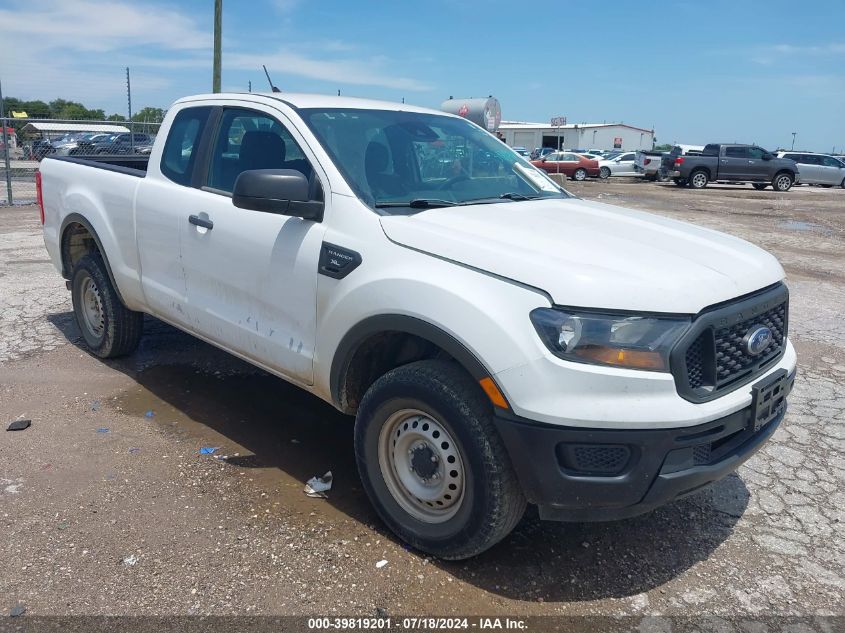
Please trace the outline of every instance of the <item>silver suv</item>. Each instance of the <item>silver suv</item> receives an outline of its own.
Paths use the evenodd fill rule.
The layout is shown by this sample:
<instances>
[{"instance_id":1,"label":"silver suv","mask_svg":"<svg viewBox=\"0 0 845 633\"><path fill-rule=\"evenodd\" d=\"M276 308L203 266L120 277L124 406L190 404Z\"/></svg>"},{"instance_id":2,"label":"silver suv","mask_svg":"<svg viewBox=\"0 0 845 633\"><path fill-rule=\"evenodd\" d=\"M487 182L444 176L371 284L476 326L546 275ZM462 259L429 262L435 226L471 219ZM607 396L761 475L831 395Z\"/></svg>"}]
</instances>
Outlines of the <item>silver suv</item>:
<instances>
[{"instance_id":1,"label":"silver suv","mask_svg":"<svg viewBox=\"0 0 845 633\"><path fill-rule=\"evenodd\" d=\"M798 165L800 184L813 184L827 187L838 186L845 188L845 162L841 159L830 155L804 152L786 151L777 153L778 157L794 160Z\"/></svg>"}]
</instances>

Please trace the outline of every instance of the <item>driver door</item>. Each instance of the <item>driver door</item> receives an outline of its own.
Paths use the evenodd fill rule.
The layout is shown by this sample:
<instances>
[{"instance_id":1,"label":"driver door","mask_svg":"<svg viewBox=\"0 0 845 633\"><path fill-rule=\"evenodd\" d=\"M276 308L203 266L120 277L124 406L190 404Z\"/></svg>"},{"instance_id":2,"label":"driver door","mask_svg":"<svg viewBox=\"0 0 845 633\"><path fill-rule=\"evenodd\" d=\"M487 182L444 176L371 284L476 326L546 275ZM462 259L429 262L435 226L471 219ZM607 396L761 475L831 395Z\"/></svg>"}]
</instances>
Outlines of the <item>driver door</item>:
<instances>
[{"instance_id":1,"label":"driver door","mask_svg":"<svg viewBox=\"0 0 845 633\"><path fill-rule=\"evenodd\" d=\"M181 228L182 255L188 306L193 328L200 334L268 368L308 384L312 383L316 324L316 289L318 261L325 229L323 224L301 218L241 209L233 206L231 193L238 175L250 169L297 169L309 178L317 178L316 187L322 187L313 166L317 162L303 151L304 143L274 109L261 110L251 103L249 108L225 107L217 119L213 134L208 169L201 189L195 189L190 205L184 207ZM330 196L325 196L328 211Z\"/></svg>"}]
</instances>

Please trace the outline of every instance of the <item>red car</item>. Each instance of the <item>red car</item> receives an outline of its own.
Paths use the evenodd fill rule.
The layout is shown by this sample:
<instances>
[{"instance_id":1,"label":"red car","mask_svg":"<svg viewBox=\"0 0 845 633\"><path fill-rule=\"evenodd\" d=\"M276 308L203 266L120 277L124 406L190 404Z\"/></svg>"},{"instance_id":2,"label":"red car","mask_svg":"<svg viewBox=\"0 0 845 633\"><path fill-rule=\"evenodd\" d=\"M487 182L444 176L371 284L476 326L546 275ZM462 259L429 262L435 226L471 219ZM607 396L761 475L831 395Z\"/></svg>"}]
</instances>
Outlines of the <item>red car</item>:
<instances>
[{"instance_id":1,"label":"red car","mask_svg":"<svg viewBox=\"0 0 845 633\"><path fill-rule=\"evenodd\" d=\"M589 177L598 177L600 172L598 161L590 159L572 152L554 152L541 159L532 161L531 164L550 173L562 173L576 181L582 181Z\"/></svg>"}]
</instances>

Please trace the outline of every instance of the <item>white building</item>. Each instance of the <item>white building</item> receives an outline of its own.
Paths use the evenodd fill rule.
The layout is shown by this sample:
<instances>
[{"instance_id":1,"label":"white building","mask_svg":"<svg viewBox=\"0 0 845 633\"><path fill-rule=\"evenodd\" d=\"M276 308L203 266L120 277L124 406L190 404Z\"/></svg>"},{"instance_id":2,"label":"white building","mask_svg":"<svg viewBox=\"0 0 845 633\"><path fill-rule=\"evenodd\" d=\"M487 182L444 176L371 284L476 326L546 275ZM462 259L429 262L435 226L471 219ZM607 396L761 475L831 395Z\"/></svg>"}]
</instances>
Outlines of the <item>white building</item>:
<instances>
[{"instance_id":1,"label":"white building","mask_svg":"<svg viewBox=\"0 0 845 633\"><path fill-rule=\"evenodd\" d=\"M557 127L542 123L503 121L498 129L505 137L506 143L512 147L524 147L529 150L541 147L551 147L559 149L606 149L620 149L625 150L652 149L654 142L654 130L637 127L622 123L582 124L573 124Z\"/></svg>"}]
</instances>

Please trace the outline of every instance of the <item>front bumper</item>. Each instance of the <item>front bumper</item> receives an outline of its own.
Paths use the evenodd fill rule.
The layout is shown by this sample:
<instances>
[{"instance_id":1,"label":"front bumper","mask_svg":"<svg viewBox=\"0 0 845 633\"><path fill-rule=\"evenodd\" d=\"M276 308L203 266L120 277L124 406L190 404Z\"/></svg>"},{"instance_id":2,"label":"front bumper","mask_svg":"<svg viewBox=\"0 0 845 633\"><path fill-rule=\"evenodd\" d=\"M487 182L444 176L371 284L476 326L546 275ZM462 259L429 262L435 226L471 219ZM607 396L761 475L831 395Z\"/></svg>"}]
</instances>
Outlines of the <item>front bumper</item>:
<instances>
[{"instance_id":1,"label":"front bumper","mask_svg":"<svg viewBox=\"0 0 845 633\"><path fill-rule=\"evenodd\" d=\"M773 435L783 418L783 412L758 430L754 431L752 406L697 426L678 428L629 430L564 427L532 422L510 414L498 413L495 420L528 501L538 505L541 519L565 521L591 521L614 520L635 516L692 493L730 474L755 453ZM794 371L788 375L785 390L788 395L794 383ZM619 468L611 474L599 474L601 470L612 470L615 463Z\"/></svg>"}]
</instances>

